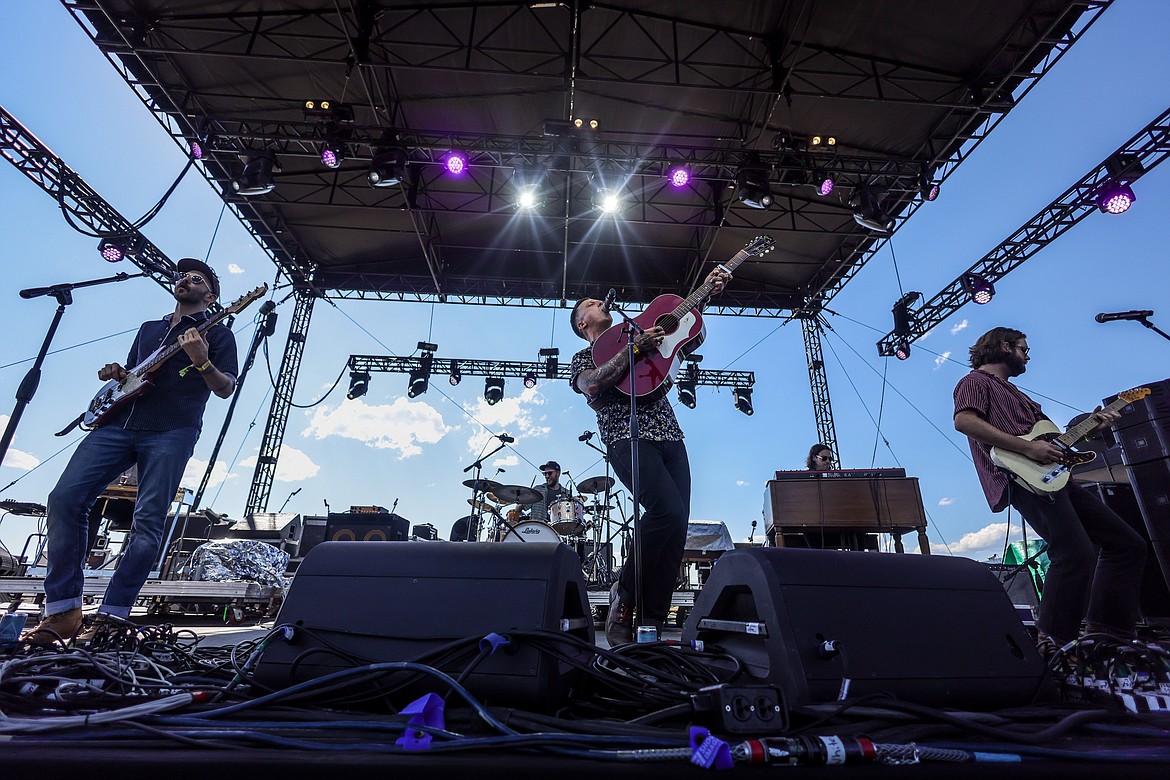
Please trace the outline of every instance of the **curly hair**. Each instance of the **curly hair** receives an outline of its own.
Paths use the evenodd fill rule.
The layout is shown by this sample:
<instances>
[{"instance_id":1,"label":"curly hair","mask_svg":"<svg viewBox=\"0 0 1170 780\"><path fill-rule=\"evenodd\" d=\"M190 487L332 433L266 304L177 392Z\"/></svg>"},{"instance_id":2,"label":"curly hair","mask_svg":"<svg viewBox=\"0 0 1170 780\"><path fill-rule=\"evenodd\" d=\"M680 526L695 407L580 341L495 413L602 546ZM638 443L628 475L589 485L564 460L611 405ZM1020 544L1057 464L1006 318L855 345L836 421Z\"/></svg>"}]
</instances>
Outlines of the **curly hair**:
<instances>
[{"instance_id":1,"label":"curly hair","mask_svg":"<svg viewBox=\"0 0 1170 780\"><path fill-rule=\"evenodd\" d=\"M589 298L584 298L577 301L572 309L570 323L573 332L580 338L588 340L588 337L578 328L578 313L580 306Z\"/></svg>"},{"instance_id":2,"label":"curly hair","mask_svg":"<svg viewBox=\"0 0 1170 780\"><path fill-rule=\"evenodd\" d=\"M822 450L829 450L831 454L831 448L826 444L818 442L810 448L806 461L806 467L808 471L817 470L817 464L816 457Z\"/></svg>"},{"instance_id":3,"label":"curly hair","mask_svg":"<svg viewBox=\"0 0 1170 780\"><path fill-rule=\"evenodd\" d=\"M976 369L986 364L1002 362L1005 356L1005 352L1002 347L1003 342L1014 344L1027 337L1025 333L1015 329L1003 327L996 327L983 334L969 350L969 361L971 368Z\"/></svg>"}]
</instances>

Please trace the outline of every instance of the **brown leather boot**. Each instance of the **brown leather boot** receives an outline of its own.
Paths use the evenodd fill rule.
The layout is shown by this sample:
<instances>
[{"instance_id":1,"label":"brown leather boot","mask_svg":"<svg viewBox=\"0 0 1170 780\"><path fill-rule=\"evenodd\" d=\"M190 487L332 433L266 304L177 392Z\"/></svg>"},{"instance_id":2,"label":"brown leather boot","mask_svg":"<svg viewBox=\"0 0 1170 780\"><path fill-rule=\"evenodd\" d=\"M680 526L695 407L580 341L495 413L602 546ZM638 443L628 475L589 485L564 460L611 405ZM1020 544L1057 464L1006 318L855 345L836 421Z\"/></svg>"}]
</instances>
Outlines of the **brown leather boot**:
<instances>
[{"instance_id":1,"label":"brown leather boot","mask_svg":"<svg viewBox=\"0 0 1170 780\"><path fill-rule=\"evenodd\" d=\"M21 641L30 645L47 646L60 643L67 644L79 630L82 624L82 608L74 608L61 613L46 616L41 622L22 636Z\"/></svg>"}]
</instances>

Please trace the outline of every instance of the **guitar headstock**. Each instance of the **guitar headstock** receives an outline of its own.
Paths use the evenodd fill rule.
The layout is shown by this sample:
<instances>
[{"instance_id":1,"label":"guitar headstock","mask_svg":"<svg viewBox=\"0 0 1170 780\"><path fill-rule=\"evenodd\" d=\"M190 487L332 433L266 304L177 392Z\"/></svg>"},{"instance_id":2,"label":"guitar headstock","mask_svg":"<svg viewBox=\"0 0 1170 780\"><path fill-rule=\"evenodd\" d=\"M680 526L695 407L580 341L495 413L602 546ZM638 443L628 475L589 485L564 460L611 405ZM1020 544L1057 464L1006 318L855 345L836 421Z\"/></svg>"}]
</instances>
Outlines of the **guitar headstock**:
<instances>
[{"instance_id":1,"label":"guitar headstock","mask_svg":"<svg viewBox=\"0 0 1170 780\"><path fill-rule=\"evenodd\" d=\"M1119 393L1118 398L1128 403L1133 403L1150 395L1152 391L1146 387L1140 387Z\"/></svg>"},{"instance_id":2,"label":"guitar headstock","mask_svg":"<svg viewBox=\"0 0 1170 780\"><path fill-rule=\"evenodd\" d=\"M771 251L775 246L775 242L770 236L761 235L754 238L747 243L742 251L749 256L761 256Z\"/></svg>"},{"instance_id":3,"label":"guitar headstock","mask_svg":"<svg viewBox=\"0 0 1170 780\"><path fill-rule=\"evenodd\" d=\"M249 292L243 295L228 306L224 310L226 314L235 314L241 311L252 303L265 295L269 289L266 283L255 288Z\"/></svg>"}]
</instances>

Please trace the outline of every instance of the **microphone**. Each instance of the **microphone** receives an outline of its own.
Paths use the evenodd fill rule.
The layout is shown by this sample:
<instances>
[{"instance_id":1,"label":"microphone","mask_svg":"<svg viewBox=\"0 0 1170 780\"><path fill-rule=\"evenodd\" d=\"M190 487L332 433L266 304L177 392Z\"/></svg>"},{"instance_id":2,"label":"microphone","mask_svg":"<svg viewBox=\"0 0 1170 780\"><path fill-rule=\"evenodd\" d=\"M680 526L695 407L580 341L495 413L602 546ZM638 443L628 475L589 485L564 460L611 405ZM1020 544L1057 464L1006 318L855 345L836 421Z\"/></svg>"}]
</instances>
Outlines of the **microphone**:
<instances>
[{"instance_id":1,"label":"microphone","mask_svg":"<svg viewBox=\"0 0 1170 780\"><path fill-rule=\"evenodd\" d=\"M602 306L603 310L608 313L612 306L616 297L616 291L614 288L610 288L605 297Z\"/></svg>"},{"instance_id":2,"label":"microphone","mask_svg":"<svg viewBox=\"0 0 1170 780\"><path fill-rule=\"evenodd\" d=\"M595 433L590 431L586 431L577 438L581 442L586 442L591 440Z\"/></svg>"},{"instance_id":3,"label":"microphone","mask_svg":"<svg viewBox=\"0 0 1170 780\"><path fill-rule=\"evenodd\" d=\"M181 274L175 270L170 269L162 265L145 258L140 258L140 262L146 270L156 273L169 279L172 283L177 281L180 278Z\"/></svg>"},{"instance_id":4,"label":"microphone","mask_svg":"<svg viewBox=\"0 0 1170 780\"><path fill-rule=\"evenodd\" d=\"M1095 318L1096 322L1103 323L1120 320L1141 320L1153 316L1154 312L1151 310L1130 310L1130 311L1110 313L1098 313Z\"/></svg>"},{"instance_id":5,"label":"microphone","mask_svg":"<svg viewBox=\"0 0 1170 780\"><path fill-rule=\"evenodd\" d=\"M503 443L514 443L516 439L506 434L501 434L496 437Z\"/></svg>"}]
</instances>

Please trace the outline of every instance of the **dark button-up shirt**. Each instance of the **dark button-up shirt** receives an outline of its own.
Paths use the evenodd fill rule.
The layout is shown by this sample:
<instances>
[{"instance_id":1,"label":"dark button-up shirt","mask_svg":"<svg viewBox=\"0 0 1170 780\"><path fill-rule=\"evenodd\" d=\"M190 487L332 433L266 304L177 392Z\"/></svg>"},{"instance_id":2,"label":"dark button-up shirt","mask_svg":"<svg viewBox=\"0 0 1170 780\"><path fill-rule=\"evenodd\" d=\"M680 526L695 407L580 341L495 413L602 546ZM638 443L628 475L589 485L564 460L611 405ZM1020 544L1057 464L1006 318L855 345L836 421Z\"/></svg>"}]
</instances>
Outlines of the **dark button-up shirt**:
<instances>
[{"instance_id":1,"label":"dark button-up shirt","mask_svg":"<svg viewBox=\"0 0 1170 780\"><path fill-rule=\"evenodd\" d=\"M1039 420L1048 418L1043 413L1040 405L1025 394L1013 384L988 372L976 369L962 378L954 389L954 414L968 409L1003 432L1017 436L1026 435ZM990 446L973 438L968 437L977 472L988 502L993 512L1000 512L1007 506L1010 476L994 464L990 456Z\"/></svg>"},{"instance_id":2,"label":"dark button-up shirt","mask_svg":"<svg viewBox=\"0 0 1170 780\"><path fill-rule=\"evenodd\" d=\"M651 441L682 441L684 437L665 390L659 390L647 397L638 399L637 410L640 439ZM629 412L629 397L615 388L610 388L589 401L589 405L596 412L599 433L603 442L608 445L618 441L630 440ZM596 368L592 355L592 347L587 347L573 356L569 381L575 392L581 392L577 385L577 378L583 371Z\"/></svg>"},{"instance_id":3,"label":"dark button-up shirt","mask_svg":"<svg viewBox=\"0 0 1170 780\"><path fill-rule=\"evenodd\" d=\"M187 427L201 427L204 409L211 392L200 373L192 367L181 376L182 370L192 365L188 354L181 349L149 375L154 387L111 415L107 425L117 425L129 430L163 431ZM170 323L172 314L142 324L128 354L126 368L135 367L152 355L159 347L176 343L180 334L206 320L209 316L205 311L191 315L184 315L173 328ZM234 379L238 372L238 360L234 335L225 325L218 324L203 332L209 347L209 359L218 370Z\"/></svg>"}]
</instances>

